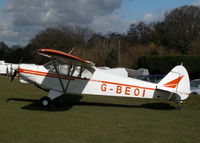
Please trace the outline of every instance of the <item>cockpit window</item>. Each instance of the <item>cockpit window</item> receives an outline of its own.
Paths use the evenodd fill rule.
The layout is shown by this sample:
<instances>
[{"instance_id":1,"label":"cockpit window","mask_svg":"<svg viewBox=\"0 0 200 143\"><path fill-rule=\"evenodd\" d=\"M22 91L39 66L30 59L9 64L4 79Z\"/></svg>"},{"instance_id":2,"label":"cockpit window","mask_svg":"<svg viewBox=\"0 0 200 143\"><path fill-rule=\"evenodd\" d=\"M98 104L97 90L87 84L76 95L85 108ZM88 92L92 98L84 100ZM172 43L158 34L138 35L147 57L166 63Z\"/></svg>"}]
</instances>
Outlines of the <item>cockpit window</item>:
<instances>
[{"instance_id":1,"label":"cockpit window","mask_svg":"<svg viewBox=\"0 0 200 143\"><path fill-rule=\"evenodd\" d=\"M45 64L44 63L44 67L48 70L50 70L53 66L52 61L49 62Z\"/></svg>"},{"instance_id":2,"label":"cockpit window","mask_svg":"<svg viewBox=\"0 0 200 143\"><path fill-rule=\"evenodd\" d=\"M58 71L61 75L65 75L70 76L82 78L90 79L92 75L93 71L81 66L77 66L74 64L75 65L71 64L68 64L63 62L57 61L55 61L57 66L56 67ZM51 61L47 63L44 66L45 68L51 72L56 73L56 69L55 69L53 64Z\"/></svg>"}]
</instances>

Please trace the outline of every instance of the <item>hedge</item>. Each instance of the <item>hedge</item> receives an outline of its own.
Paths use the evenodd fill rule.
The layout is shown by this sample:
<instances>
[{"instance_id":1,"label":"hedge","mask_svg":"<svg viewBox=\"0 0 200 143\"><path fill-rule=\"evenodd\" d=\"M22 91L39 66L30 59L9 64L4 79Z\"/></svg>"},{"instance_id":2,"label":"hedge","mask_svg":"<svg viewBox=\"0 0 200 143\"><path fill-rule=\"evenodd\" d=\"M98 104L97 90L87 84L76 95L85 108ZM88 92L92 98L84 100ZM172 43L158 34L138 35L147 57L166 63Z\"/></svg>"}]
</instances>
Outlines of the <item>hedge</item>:
<instances>
[{"instance_id":1,"label":"hedge","mask_svg":"<svg viewBox=\"0 0 200 143\"><path fill-rule=\"evenodd\" d=\"M200 78L200 56L143 56L138 59L138 68L145 68L149 69L150 73L153 74L164 74L168 73L171 69L177 65L183 64L189 72L190 78Z\"/></svg>"}]
</instances>

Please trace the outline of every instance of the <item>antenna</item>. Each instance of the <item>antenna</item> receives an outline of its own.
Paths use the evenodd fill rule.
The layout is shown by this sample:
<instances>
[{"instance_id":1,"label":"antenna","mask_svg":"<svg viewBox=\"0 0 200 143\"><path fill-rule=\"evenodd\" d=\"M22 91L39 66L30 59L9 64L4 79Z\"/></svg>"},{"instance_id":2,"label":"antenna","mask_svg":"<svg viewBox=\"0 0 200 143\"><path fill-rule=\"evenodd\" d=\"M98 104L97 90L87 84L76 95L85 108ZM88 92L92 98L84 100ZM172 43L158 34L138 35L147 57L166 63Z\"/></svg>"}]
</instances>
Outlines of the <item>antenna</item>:
<instances>
[{"instance_id":1,"label":"antenna","mask_svg":"<svg viewBox=\"0 0 200 143\"><path fill-rule=\"evenodd\" d=\"M23 59L23 57L22 57L19 63L20 65L22 63Z\"/></svg>"},{"instance_id":2,"label":"antenna","mask_svg":"<svg viewBox=\"0 0 200 143\"><path fill-rule=\"evenodd\" d=\"M119 48L118 61L120 67L121 65L121 42L119 40L118 45L119 43Z\"/></svg>"},{"instance_id":3,"label":"antenna","mask_svg":"<svg viewBox=\"0 0 200 143\"><path fill-rule=\"evenodd\" d=\"M73 49L72 47L72 50L69 50L71 51L67 54L70 54L74 51L75 47Z\"/></svg>"}]
</instances>

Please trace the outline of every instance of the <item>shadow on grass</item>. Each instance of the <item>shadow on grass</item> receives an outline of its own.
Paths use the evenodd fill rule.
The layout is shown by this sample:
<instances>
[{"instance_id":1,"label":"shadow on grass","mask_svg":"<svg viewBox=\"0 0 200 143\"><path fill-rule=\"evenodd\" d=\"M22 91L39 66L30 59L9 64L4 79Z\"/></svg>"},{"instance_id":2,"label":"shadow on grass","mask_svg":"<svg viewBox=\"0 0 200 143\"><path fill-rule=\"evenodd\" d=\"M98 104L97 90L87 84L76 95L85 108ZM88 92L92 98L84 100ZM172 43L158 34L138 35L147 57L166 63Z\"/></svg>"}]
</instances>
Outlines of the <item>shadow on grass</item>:
<instances>
[{"instance_id":1,"label":"shadow on grass","mask_svg":"<svg viewBox=\"0 0 200 143\"><path fill-rule=\"evenodd\" d=\"M35 99L31 99L19 98L18 98L9 98L8 97L7 102L12 101L16 101L29 102L35 102L39 100Z\"/></svg>"},{"instance_id":2,"label":"shadow on grass","mask_svg":"<svg viewBox=\"0 0 200 143\"><path fill-rule=\"evenodd\" d=\"M64 95L52 101L52 104L48 107L42 107L40 103L40 100L38 99L33 99L17 98L9 98L8 97L7 102L12 101L30 102L32 103L25 106L21 108L27 110L45 111L64 111L68 110L78 103L82 97L83 96L74 95L70 95L64 96Z\"/></svg>"},{"instance_id":3,"label":"shadow on grass","mask_svg":"<svg viewBox=\"0 0 200 143\"><path fill-rule=\"evenodd\" d=\"M35 99L14 98L10 98L6 101L11 101L9 100L15 101L30 102L32 103L21 108L27 110L46 111L66 111L70 109L74 106L94 106L105 107L109 107L128 108L143 108L157 110L172 110L177 109L174 107L167 103L148 103L140 105L131 105L107 103L91 102L81 101L79 100L83 97L82 96L74 95L70 95L66 96L62 96L57 99L53 101L52 105L49 107L43 107L40 105L40 101Z\"/></svg>"}]
</instances>

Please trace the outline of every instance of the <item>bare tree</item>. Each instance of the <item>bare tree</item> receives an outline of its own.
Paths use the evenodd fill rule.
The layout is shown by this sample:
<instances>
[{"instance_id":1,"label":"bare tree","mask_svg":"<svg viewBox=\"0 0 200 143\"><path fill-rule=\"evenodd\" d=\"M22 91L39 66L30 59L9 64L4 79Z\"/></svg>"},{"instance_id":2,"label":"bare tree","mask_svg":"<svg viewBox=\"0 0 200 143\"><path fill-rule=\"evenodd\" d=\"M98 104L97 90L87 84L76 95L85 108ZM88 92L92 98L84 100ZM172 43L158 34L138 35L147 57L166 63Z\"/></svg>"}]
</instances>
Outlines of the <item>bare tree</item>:
<instances>
[{"instance_id":1,"label":"bare tree","mask_svg":"<svg viewBox=\"0 0 200 143\"><path fill-rule=\"evenodd\" d=\"M76 49L76 51L82 49L80 48L85 48L87 47L87 43L90 38L93 34L93 33L88 27L84 27L68 25L61 25L56 27L52 27L46 28L47 29L41 31L32 39L27 47L29 53L35 53L33 52L38 50L37 49L47 48L60 50L63 51L68 52L75 47ZM43 58L39 57L36 54L36 57L34 58L37 63L44 63L41 61L45 61Z\"/></svg>"},{"instance_id":2,"label":"bare tree","mask_svg":"<svg viewBox=\"0 0 200 143\"><path fill-rule=\"evenodd\" d=\"M179 50L183 53L187 53L187 52L189 49L190 42L200 36L200 7L194 6L182 6L184 7L177 8L167 13L166 13L165 17L166 29L166 34L168 46L175 48Z\"/></svg>"},{"instance_id":3,"label":"bare tree","mask_svg":"<svg viewBox=\"0 0 200 143\"><path fill-rule=\"evenodd\" d=\"M91 36L93 32L88 28L86 27L75 26L67 25L60 25L62 26L54 27L46 28L46 29L39 32L30 42L31 46L32 44L35 49L46 48L48 48L57 49L65 51L69 51L74 47L82 47L86 46L87 41Z\"/></svg>"}]
</instances>

